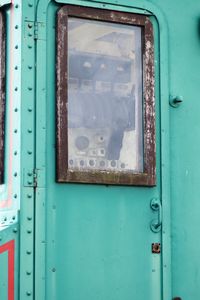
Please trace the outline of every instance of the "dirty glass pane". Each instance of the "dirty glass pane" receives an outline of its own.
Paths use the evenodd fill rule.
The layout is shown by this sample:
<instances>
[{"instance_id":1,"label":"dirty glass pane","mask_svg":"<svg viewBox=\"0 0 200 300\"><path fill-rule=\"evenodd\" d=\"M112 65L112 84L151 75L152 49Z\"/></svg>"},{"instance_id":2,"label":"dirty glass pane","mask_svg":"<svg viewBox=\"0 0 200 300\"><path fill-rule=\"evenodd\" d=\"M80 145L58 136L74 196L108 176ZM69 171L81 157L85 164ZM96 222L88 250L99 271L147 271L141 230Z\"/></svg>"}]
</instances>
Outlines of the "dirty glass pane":
<instances>
[{"instance_id":1,"label":"dirty glass pane","mask_svg":"<svg viewBox=\"0 0 200 300\"><path fill-rule=\"evenodd\" d=\"M69 169L82 170L104 170L142 172L143 168L142 101L142 69L141 28L136 26L119 24L71 17L68 22L68 163Z\"/></svg>"}]
</instances>

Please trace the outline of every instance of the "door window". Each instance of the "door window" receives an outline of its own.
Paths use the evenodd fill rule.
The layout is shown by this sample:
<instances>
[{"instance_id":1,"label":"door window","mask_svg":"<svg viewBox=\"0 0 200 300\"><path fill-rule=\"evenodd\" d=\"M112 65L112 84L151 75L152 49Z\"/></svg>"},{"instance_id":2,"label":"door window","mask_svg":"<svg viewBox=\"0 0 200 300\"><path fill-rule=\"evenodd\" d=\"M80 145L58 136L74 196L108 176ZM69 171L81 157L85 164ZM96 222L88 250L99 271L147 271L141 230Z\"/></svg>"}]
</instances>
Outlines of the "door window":
<instances>
[{"instance_id":1,"label":"door window","mask_svg":"<svg viewBox=\"0 0 200 300\"><path fill-rule=\"evenodd\" d=\"M147 17L131 14L70 6L65 6L58 12L57 37L57 146L57 181L120 184L155 185L155 150L154 107L153 37L151 24Z\"/></svg>"}]
</instances>

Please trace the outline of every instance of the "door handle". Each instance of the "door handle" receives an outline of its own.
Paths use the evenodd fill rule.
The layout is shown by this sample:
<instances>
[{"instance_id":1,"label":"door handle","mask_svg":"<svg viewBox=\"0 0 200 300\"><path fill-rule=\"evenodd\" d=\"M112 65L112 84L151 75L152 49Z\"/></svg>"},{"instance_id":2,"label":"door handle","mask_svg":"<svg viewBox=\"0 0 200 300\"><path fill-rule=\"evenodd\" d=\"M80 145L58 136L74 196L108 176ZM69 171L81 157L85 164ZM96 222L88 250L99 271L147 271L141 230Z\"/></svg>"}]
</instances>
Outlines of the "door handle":
<instances>
[{"instance_id":1,"label":"door handle","mask_svg":"<svg viewBox=\"0 0 200 300\"><path fill-rule=\"evenodd\" d=\"M150 206L153 211L158 213L158 215L157 219L153 219L151 222L150 227L152 231L156 233L160 231L162 226L162 207L159 199L157 198L153 198L150 203Z\"/></svg>"}]
</instances>

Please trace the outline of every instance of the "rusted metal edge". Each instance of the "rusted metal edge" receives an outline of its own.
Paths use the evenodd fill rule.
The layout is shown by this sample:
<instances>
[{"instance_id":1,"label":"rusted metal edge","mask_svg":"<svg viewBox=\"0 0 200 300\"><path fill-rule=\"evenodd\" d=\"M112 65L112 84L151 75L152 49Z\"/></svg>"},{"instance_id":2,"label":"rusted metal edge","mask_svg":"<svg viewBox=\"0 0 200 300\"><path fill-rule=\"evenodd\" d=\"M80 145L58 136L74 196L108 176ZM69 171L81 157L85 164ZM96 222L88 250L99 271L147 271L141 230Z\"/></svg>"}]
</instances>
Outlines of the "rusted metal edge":
<instances>
[{"instance_id":1,"label":"rusted metal edge","mask_svg":"<svg viewBox=\"0 0 200 300\"><path fill-rule=\"evenodd\" d=\"M0 183L2 184L4 180L4 162L5 142L4 140L5 136L5 109L5 19L3 14L0 10Z\"/></svg>"},{"instance_id":2,"label":"rusted metal edge","mask_svg":"<svg viewBox=\"0 0 200 300\"><path fill-rule=\"evenodd\" d=\"M56 92L57 100L57 133L56 131L57 139L57 157L56 178L58 182L76 182L87 183L110 184L136 185L149 186L155 186L156 182L156 174L155 176L156 162L155 135L155 107L154 84L154 59L153 28L151 22L146 16L129 13L77 6L69 5L65 5L58 11L57 18L57 62L56 66L57 86ZM67 50L68 34L67 30L68 16L104 21L141 26L144 34L143 45L143 95L144 101L143 107L144 125L144 172L140 173L103 171L73 171L68 169L68 149L67 110L67 86L68 82L67 65L68 61L67 56Z\"/></svg>"},{"instance_id":3,"label":"rusted metal edge","mask_svg":"<svg viewBox=\"0 0 200 300\"><path fill-rule=\"evenodd\" d=\"M156 150L155 127L155 81L154 58L154 45L153 28L152 24L147 16L145 19L144 34L144 38L143 75L143 88L144 106L143 110L144 118L144 171L148 174L155 178L156 178ZM156 184L156 181L153 183Z\"/></svg>"},{"instance_id":4,"label":"rusted metal edge","mask_svg":"<svg viewBox=\"0 0 200 300\"><path fill-rule=\"evenodd\" d=\"M66 175L62 178L58 178L58 182L62 183L67 182L91 183L106 184L110 184L121 185L119 184L128 185L149 186L154 186L155 178L145 173L136 173L134 174L130 172L116 172L110 171L94 170L88 171L90 170L82 171L70 170L68 169L64 175Z\"/></svg>"}]
</instances>

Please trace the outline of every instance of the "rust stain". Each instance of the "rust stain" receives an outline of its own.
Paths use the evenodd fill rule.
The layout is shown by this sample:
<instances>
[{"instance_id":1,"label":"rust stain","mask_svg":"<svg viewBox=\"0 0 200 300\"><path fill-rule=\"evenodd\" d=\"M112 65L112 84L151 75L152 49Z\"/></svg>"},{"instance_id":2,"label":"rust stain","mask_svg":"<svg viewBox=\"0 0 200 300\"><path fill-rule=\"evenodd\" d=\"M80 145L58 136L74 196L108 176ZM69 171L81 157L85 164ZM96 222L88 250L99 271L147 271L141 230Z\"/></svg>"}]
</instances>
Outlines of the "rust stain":
<instances>
[{"instance_id":1,"label":"rust stain","mask_svg":"<svg viewBox=\"0 0 200 300\"><path fill-rule=\"evenodd\" d=\"M159 254L161 253L161 247L160 243L152 243L152 253Z\"/></svg>"}]
</instances>

